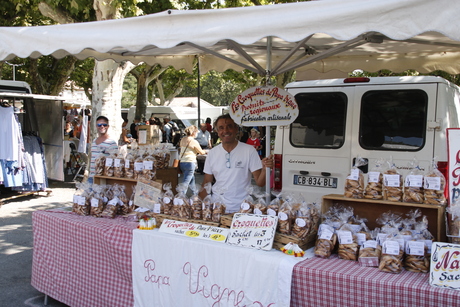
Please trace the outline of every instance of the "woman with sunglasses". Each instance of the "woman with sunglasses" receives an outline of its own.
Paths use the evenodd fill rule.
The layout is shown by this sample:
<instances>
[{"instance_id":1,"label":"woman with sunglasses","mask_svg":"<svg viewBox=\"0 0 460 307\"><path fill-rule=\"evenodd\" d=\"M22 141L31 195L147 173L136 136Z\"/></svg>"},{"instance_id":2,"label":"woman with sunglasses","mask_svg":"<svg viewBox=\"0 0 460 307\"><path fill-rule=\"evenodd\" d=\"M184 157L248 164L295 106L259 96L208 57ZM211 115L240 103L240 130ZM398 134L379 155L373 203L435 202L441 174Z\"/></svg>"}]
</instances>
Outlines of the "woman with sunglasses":
<instances>
[{"instance_id":1,"label":"woman with sunglasses","mask_svg":"<svg viewBox=\"0 0 460 307\"><path fill-rule=\"evenodd\" d=\"M273 161L272 157L264 158L261 160L257 152L252 145L238 141L237 136L239 130L238 126L228 114L218 116L214 126L222 143L209 150L204 167L204 174L203 187L206 183L215 181L212 190L214 194L219 191L223 193L224 204L226 205L226 213L231 213L239 211L242 202L248 195L248 188L251 184L252 176L256 184L261 187L265 186L266 172L266 167L273 168ZM203 189L200 193L200 197L204 198L207 192Z\"/></svg>"},{"instance_id":2,"label":"woman with sunglasses","mask_svg":"<svg viewBox=\"0 0 460 307\"><path fill-rule=\"evenodd\" d=\"M90 171L89 175L88 182L93 183L93 178L95 174L95 162L98 156L101 154L108 156L111 151L118 148L117 141L111 139L108 133L108 130L110 126L108 118L104 116L99 116L96 120L96 125L98 136L91 144L91 160Z\"/></svg>"}]
</instances>

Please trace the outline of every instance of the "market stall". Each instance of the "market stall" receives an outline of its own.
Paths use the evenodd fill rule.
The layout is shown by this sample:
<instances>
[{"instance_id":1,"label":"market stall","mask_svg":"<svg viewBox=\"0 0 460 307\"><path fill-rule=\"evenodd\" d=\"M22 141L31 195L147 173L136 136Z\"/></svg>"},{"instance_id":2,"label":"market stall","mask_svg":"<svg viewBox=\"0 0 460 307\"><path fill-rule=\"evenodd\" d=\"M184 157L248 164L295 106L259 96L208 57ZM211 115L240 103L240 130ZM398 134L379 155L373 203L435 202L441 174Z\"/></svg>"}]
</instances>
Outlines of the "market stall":
<instances>
[{"instance_id":1,"label":"market stall","mask_svg":"<svg viewBox=\"0 0 460 307\"><path fill-rule=\"evenodd\" d=\"M48 210L33 212L34 244L34 253L32 275L32 285L40 291L70 306L134 306L132 256L133 230L138 225L123 218L109 219L99 219L87 216L80 216L61 210ZM334 257L328 259L313 258L304 260L294 265L292 273L292 284L290 306L329 306L333 305L350 306L455 306L460 300L460 292L431 286L428 282L428 274L416 273L405 271L400 274L388 274L371 267L361 267L358 262L345 260ZM229 252L240 255L240 259L275 256L280 262L284 258L295 259L276 250L267 253L263 251L238 247L229 247L217 242L213 244L206 242L205 245L209 245L219 253ZM191 246L195 244L204 245L191 238L187 243L184 239L163 235L154 229L150 235L153 244L157 237L162 238L156 243L163 242L160 248L167 254L169 250L162 240L178 241ZM190 247L180 251L192 257L201 257L203 249ZM240 261L233 266L243 266L250 276L253 268L247 265L247 261ZM215 259L222 267L229 264L220 259ZM174 282L171 278L167 287L174 287ZM149 285L158 289L160 284ZM180 249L180 244L170 244ZM223 284L220 289L224 289L227 285ZM207 281L206 285L213 285ZM269 271L274 271L270 266Z\"/></svg>"}]
</instances>

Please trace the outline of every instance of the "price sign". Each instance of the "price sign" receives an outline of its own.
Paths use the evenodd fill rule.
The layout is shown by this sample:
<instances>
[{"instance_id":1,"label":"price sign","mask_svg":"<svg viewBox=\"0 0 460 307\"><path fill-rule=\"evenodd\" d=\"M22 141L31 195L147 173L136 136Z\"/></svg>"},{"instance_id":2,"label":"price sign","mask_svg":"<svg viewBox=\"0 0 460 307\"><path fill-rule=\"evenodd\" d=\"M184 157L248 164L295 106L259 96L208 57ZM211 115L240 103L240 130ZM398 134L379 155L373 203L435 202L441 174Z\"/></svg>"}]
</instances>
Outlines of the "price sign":
<instances>
[{"instance_id":1,"label":"price sign","mask_svg":"<svg viewBox=\"0 0 460 307\"><path fill-rule=\"evenodd\" d=\"M271 250L272 248L275 235L278 218L277 216L236 213L233 218L230 231L227 240L228 244L264 250Z\"/></svg>"},{"instance_id":2,"label":"price sign","mask_svg":"<svg viewBox=\"0 0 460 307\"><path fill-rule=\"evenodd\" d=\"M224 243L226 239L229 232L229 229L212 226L186 222L164 219L158 231L176 235L187 236L185 237L202 239Z\"/></svg>"}]
</instances>

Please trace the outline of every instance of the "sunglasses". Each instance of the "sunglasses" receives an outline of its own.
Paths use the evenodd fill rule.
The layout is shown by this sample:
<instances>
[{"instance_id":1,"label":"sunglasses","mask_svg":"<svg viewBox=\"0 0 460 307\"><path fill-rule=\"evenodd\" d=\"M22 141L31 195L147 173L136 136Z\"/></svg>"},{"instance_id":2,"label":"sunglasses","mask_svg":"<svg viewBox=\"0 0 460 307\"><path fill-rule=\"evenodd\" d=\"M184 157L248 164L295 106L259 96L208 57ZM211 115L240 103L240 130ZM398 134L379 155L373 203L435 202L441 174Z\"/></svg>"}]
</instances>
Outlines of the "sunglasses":
<instances>
[{"instance_id":1,"label":"sunglasses","mask_svg":"<svg viewBox=\"0 0 460 307\"><path fill-rule=\"evenodd\" d=\"M105 123L99 123L98 122L97 127L106 127L109 125Z\"/></svg>"},{"instance_id":2,"label":"sunglasses","mask_svg":"<svg viewBox=\"0 0 460 307\"><path fill-rule=\"evenodd\" d=\"M230 153L226 153L226 166L227 168L231 168L230 157Z\"/></svg>"}]
</instances>

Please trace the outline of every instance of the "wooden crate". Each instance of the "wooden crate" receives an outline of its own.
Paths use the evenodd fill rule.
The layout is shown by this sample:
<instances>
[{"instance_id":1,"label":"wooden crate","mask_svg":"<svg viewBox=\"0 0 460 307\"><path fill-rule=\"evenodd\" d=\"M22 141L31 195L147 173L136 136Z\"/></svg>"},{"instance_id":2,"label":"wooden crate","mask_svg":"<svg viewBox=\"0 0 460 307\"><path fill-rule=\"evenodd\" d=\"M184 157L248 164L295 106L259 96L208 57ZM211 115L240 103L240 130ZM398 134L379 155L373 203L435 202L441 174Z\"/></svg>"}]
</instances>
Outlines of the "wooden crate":
<instances>
[{"instance_id":1,"label":"wooden crate","mask_svg":"<svg viewBox=\"0 0 460 307\"><path fill-rule=\"evenodd\" d=\"M160 142L159 137L160 135L159 130L160 130L158 126L156 125L139 125L138 128L138 136L139 136L138 140L138 144L141 145L151 144L155 145L159 143Z\"/></svg>"},{"instance_id":2,"label":"wooden crate","mask_svg":"<svg viewBox=\"0 0 460 307\"><path fill-rule=\"evenodd\" d=\"M200 220L183 218L178 217L164 214L155 214L156 222L156 227L160 227L164 219L167 219L179 221L192 223L204 225L219 227L220 223L209 221Z\"/></svg>"},{"instance_id":3,"label":"wooden crate","mask_svg":"<svg viewBox=\"0 0 460 307\"><path fill-rule=\"evenodd\" d=\"M278 249L282 248L287 244L291 242L296 244L303 250L309 249L314 246L317 234L315 230L307 236L304 240L302 240L294 236L287 235L277 232L274 239L273 248ZM226 214L221 217L221 227L230 228L233 218L233 214Z\"/></svg>"},{"instance_id":4,"label":"wooden crate","mask_svg":"<svg viewBox=\"0 0 460 307\"><path fill-rule=\"evenodd\" d=\"M436 241L442 242L446 242L445 209L445 205L433 205L386 201L382 200L359 199L347 198L342 195L334 194L330 194L322 197L322 214L326 213L331 206L338 205L349 206L353 208L354 214L367 219L367 224L370 229L373 229L381 226L376 223L376 220L382 213L390 211L397 213L401 213L405 216L410 211L418 208L428 219L428 229L434 237Z\"/></svg>"}]
</instances>

